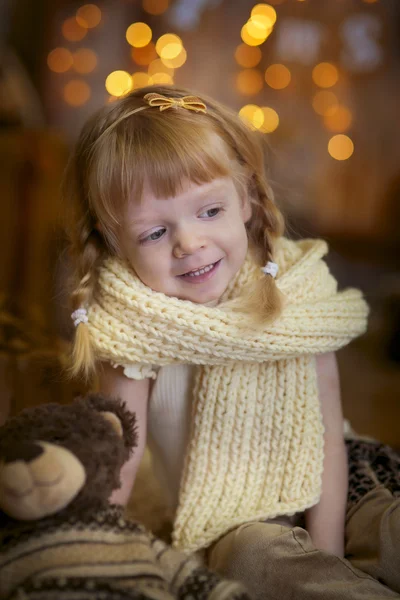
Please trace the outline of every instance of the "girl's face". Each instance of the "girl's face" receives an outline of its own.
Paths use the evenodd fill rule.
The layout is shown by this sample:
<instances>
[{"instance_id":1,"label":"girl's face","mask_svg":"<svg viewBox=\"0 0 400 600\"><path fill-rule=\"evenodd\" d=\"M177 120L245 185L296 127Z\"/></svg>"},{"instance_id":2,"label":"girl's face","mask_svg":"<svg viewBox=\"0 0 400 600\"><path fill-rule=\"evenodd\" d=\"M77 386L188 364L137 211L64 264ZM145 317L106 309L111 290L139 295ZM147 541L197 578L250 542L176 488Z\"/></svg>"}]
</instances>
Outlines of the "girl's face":
<instances>
[{"instance_id":1,"label":"girl's face","mask_svg":"<svg viewBox=\"0 0 400 600\"><path fill-rule=\"evenodd\" d=\"M158 198L145 186L141 203L130 202L125 213L119 241L122 255L127 258L140 280L155 291L177 298L203 304L216 303L244 262L248 246L245 224L252 215L249 198L241 198L231 178L225 177L200 185L189 183L176 197Z\"/></svg>"}]
</instances>

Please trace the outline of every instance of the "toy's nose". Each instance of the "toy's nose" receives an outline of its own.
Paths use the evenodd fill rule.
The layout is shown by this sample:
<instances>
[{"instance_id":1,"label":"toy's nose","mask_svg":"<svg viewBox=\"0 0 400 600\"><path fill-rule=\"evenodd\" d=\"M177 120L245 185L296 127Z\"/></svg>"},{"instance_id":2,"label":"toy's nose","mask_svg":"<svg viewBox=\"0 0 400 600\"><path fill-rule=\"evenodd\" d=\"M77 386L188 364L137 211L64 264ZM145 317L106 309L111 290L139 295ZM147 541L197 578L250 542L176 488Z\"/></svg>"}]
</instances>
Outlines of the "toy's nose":
<instances>
[{"instance_id":1,"label":"toy's nose","mask_svg":"<svg viewBox=\"0 0 400 600\"><path fill-rule=\"evenodd\" d=\"M29 463L35 459L43 453L43 449L38 443L32 442L22 442L22 443L9 444L2 455L2 458L5 464L20 460Z\"/></svg>"}]
</instances>

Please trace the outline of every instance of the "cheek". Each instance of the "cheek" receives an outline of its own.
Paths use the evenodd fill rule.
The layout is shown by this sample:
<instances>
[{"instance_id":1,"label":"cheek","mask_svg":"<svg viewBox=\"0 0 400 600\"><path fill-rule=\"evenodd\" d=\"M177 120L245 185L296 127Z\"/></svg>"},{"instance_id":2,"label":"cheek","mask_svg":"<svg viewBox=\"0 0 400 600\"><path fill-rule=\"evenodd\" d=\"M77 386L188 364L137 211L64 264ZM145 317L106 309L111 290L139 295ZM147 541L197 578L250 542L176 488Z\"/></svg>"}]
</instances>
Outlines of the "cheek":
<instances>
[{"instance_id":1,"label":"cheek","mask_svg":"<svg viewBox=\"0 0 400 600\"><path fill-rule=\"evenodd\" d=\"M140 279L147 285L151 287L154 282L160 280L166 272L165 256L160 252L158 250L157 246L153 246L145 249L140 249L136 252L131 254L129 262Z\"/></svg>"}]
</instances>

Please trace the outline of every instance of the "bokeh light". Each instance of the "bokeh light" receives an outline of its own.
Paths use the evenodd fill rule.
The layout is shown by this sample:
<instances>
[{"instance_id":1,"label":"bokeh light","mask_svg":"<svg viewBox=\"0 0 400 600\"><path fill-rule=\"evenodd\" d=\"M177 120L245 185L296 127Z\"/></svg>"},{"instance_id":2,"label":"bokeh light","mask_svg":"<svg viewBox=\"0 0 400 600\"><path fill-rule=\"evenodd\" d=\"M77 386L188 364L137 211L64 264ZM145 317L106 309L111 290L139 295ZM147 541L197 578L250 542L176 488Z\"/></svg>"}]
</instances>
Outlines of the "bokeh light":
<instances>
[{"instance_id":1,"label":"bokeh light","mask_svg":"<svg viewBox=\"0 0 400 600\"><path fill-rule=\"evenodd\" d=\"M63 92L63 96L66 103L70 105L75 107L80 106L86 103L89 99L91 94L91 90L89 86L84 80L75 79L68 82L64 87Z\"/></svg>"},{"instance_id":2,"label":"bokeh light","mask_svg":"<svg viewBox=\"0 0 400 600\"><path fill-rule=\"evenodd\" d=\"M257 17L262 21L267 28L273 27L277 19L277 14L275 10L272 6L268 4L261 3L254 6L251 12L252 19L257 19Z\"/></svg>"},{"instance_id":3,"label":"bokeh light","mask_svg":"<svg viewBox=\"0 0 400 600\"><path fill-rule=\"evenodd\" d=\"M240 43L237 47L235 51L235 59L238 64L243 67L248 68L255 67L260 62L262 57L262 53L259 47L255 46L250 46L244 43Z\"/></svg>"},{"instance_id":4,"label":"bokeh light","mask_svg":"<svg viewBox=\"0 0 400 600\"><path fill-rule=\"evenodd\" d=\"M101 21L102 15L100 8L94 4L87 4L82 6L77 10L76 15L76 21L83 27L88 29L97 27Z\"/></svg>"},{"instance_id":5,"label":"bokeh light","mask_svg":"<svg viewBox=\"0 0 400 600\"><path fill-rule=\"evenodd\" d=\"M86 74L92 72L96 68L98 61L96 53L92 50L87 48L81 48L73 53L73 64L75 71L82 74Z\"/></svg>"},{"instance_id":6,"label":"bokeh light","mask_svg":"<svg viewBox=\"0 0 400 600\"><path fill-rule=\"evenodd\" d=\"M326 62L322 62L315 66L312 72L312 77L316 85L320 87L327 88L334 86L337 82L339 77L338 69L331 63Z\"/></svg>"},{"instance_id":7,"label":"bokeh light","mask_svg":"<svg viewBox=\"0 0 400 600\"><path fill-rule=\"evenodd\" d=\"M109 74L105 81L105 85L106 89L110 95L118 97L122 96L127 93L132 89L132 79L129 73L121 70L117 70Z\"/></svg>"},{"instance_id":8,"label":"bokeh light","mask_svg":"<svg viewBox=\"0 0 400 600\"><path fill-rule=\"evenodd\" d=\"M141 22L137 22L131 24L126 31L126 38L129 44L135 48L139 48L144 47L148 45L152 38L152 31L150 27L145 23Z\"/></svg>"},{"instance_id":9,"label":"bokeh light","mask_svg":"<svg viewBox=\"0 0 400 600\"><path fill-rule=\"evenodd\" d=\"M135 72L137 73L133 73L131 78L132 84L132 89L137 89L148 86L153 84L152 78L147 73L141 72Z\"/></svg>"},{"instance_id":10,"label":"bokeh light","mask_svg":"<svg viewBox=\"0 0 400 600\"><path fill-rule=\"evenodd\" d=\"M328 152L334 159L339 160L347 160L353 154L354 150L354 145L352 140L346 135L340 134L334 136L329 140L328 147Z\"/></svg>"},{"instance_id":11,"label":"bokeh light","mask_svg":"<svg viewBox=\"0 0 400 600\"><path fill-rule=\"evenodd\" d=\"M275 110L270 107L261 107L263 112L264 120L262 125L259 130L264 133L271 133L276 130L279 125L279 115Z\"/></svg>"},{"instance_id":12,"label":"bokeh light","mask_svg":"<svg viewBox=\"0 0 400 600\"><path fill-rule=\"evenodd\" d=\"M337 110L330 114L324 116L324 123L327 129L335 133L345 132L349 129L352 123L353 118L351 112L347 107L343 105L338 105Z\"/></svg>"},{"instance_id":13,"label":"bokeh light","mask_svg":"<svg viewBox=\"0 0 400 600\"><path fill-rule=\"evenodd\" d=\"M73 63L73 57L71 52L67 48L59 47L53 50L48 54L47 61L48 66L51 71L58 73L63 73L67 71L72 67Z\"/></svg>"},{"instance_id":14,"label":"bokeh light","mask_svg":"<svg viewBox=\"0 0 400 600\"><path fill-rule=\"evenodd\" d=\"M289 69L285 65L281 64L273 64L268 67L265 73L265 80L269 86L275 89L282 89L288 86L291 80L291 74Z\"/></svg>"},{"instance_id":15,"label":"bokeh light","mask_svg":"<svg viewBox=\"0 0 400 600\"><path fill-rule=\"evenodd\" d=\"M171 33L162 35L157 41L156 44L156 50L159 56L163 59L172 60L178 57L182 50L183 44L181 38L175 34L169 34Z\"/></svg>"},{"instance_id":16,"label":"bokeh light","mask_svg":"<svg viewBox=\"0 0 400 600\"><path fill-rule=\"evenodd\" d=\"M171 76L175 75L174 74L174 69L165 65L165 64L161 59L157 59L153 61L149 64L148 70L148 74L152 77L154 74L159 73L165 73Z\"/></svg>"},{"instance_id":17,"label":"bokeh light","mask_svg":"<svg viewBox=\"0 0 400 600\"><path fill-rule=\"evenodd\" d=\"M133 47L131 50L131 57L138 65L145 66L149 65L152 61L156 59L158 56L155 49L155 43L151 42L144 47L138 48Z\"/></svg>"},{"instance_id":18,"label":"bokeh light","mask_svg":"<svg viewBox=\"0 0 400 600\"><path fill-rule=\"evenodd\" d=\"M253 104L249 104L242 107L239 112L239 116L244 123L252 129L259 129L263 125L264 119L264 115L263 110L258 106Z\"/></svg>"},{"instance_id":19,"label":"bokeh light","mask_svg":"<svg viewBox=\"0 0 400 600\"><path fill-rule=\"evenodd\" d=\"M155 15L159 15L164 13L168 8L169 4L169 0L143 0L142 5L144 10L150 14Z\"/></svg>"},{"instance_id":20,"label":"bokeh light","mask_svg":"<svg viewBox=\"0 0 400 600\"><path fill-rule=\"evenodd\" d=\"M65 20L62 25L62 33L65 39L72 42L81 41L86 35L88 30L79 23L77 21L75 17L72 17Z\"/></svg>"},{"instance_id":21,"label":"bokeh light","mask_svg":"<svg viewBox=\"0 0 400 600\"><path fill-rule=\"evenodd\" d=\"M252 95L256 94L260 92L263 86L263 79L262 75L258 70L254 69L245 69L238 73L236 80L236 86L239 92L244 95Z\"/></svg>"},{"instance_id":22,"label":"bokeh light","mask_svg":"<svg viewBox=\"0 0 400 600\"><path fill-rule=\"evenodd\" d=\"M176 69L180 68L186 62L187 58L187 54L186 49L182 47L181 51L178 56L177 56L173 59L167 59L162 57L161 59L163 63L167 66L171 68Z\"/></svg>"},{"instance_id":23,"label":"bokeh light","mask_svg":"<svg viewBox=\"0 0 400 600\"><path fill-rule=\"evenodd\" d=\"M312 102L313 108L317 114L324 116L328 116L334 114L337 109L339 104L338 100L336 96L333 92L324 90L319 90L314 96Z\"/></svg>"},{"instance_id":24,"label":"bokeh light","mask_svg":"<svg viewBox=\"0 0 400 600\"><path fill-rule=\"evenodd\" d=\"M241 38L244 43L250 46L256 46L260 45L265 42L268 37L272 31L272 28L266 28L258 21L249 20L241 29Z\"/></svg>"},{"instance_id":25,"label":"bokeh light","mask_svg":"<svg viewBox=\"0 0 400 600\"><path fill-rule=\"evenodd\" d=\"M173 77L166 73L160 72L152 75L151 80L152 78L152 83L155 85L172 85L174 82Z\"/></svg>"},{"instance_id":26,"label":"bokeh light","mask_svg":"<svg viewBox=\"0 0 400 600\"><path fill-rule=\"evenodd\" d=\"M363 0L365 3L370 4L376 3L378 0Z\"/></svg>"}]
</instances>

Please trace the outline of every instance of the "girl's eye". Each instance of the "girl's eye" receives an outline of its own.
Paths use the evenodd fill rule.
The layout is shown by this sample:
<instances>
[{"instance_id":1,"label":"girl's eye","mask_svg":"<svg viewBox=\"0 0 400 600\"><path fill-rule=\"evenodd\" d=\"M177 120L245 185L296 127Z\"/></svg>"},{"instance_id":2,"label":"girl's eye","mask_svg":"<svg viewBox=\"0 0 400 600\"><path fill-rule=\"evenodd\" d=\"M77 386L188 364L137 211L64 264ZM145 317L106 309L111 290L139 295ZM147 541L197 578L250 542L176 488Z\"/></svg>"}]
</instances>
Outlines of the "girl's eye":
<instances>
[{"instance_id":1,"label":"girl's eye","mask_svg":"<svg viewBox=\"0 0 400 600\"><path fill-rule=\"evenodd\" d=\"M207 210L199 216L204 216L204 215L209 218L215 217L216 216L220 213L221 209L220 207L215 207Z\"/></svg>"},{"instance_id":2,"label":"girl's eye","mask_svg":"<svg viewBox=\"0 0 400 600\"><path fill-rule=\"evenodd\" d=\"M166 230L165 228L159 228L161 229L155 231L147 236L141 240L142 242L151 241L156 241L161 238L164 234Z\"/></svg>"}]
</instances>

